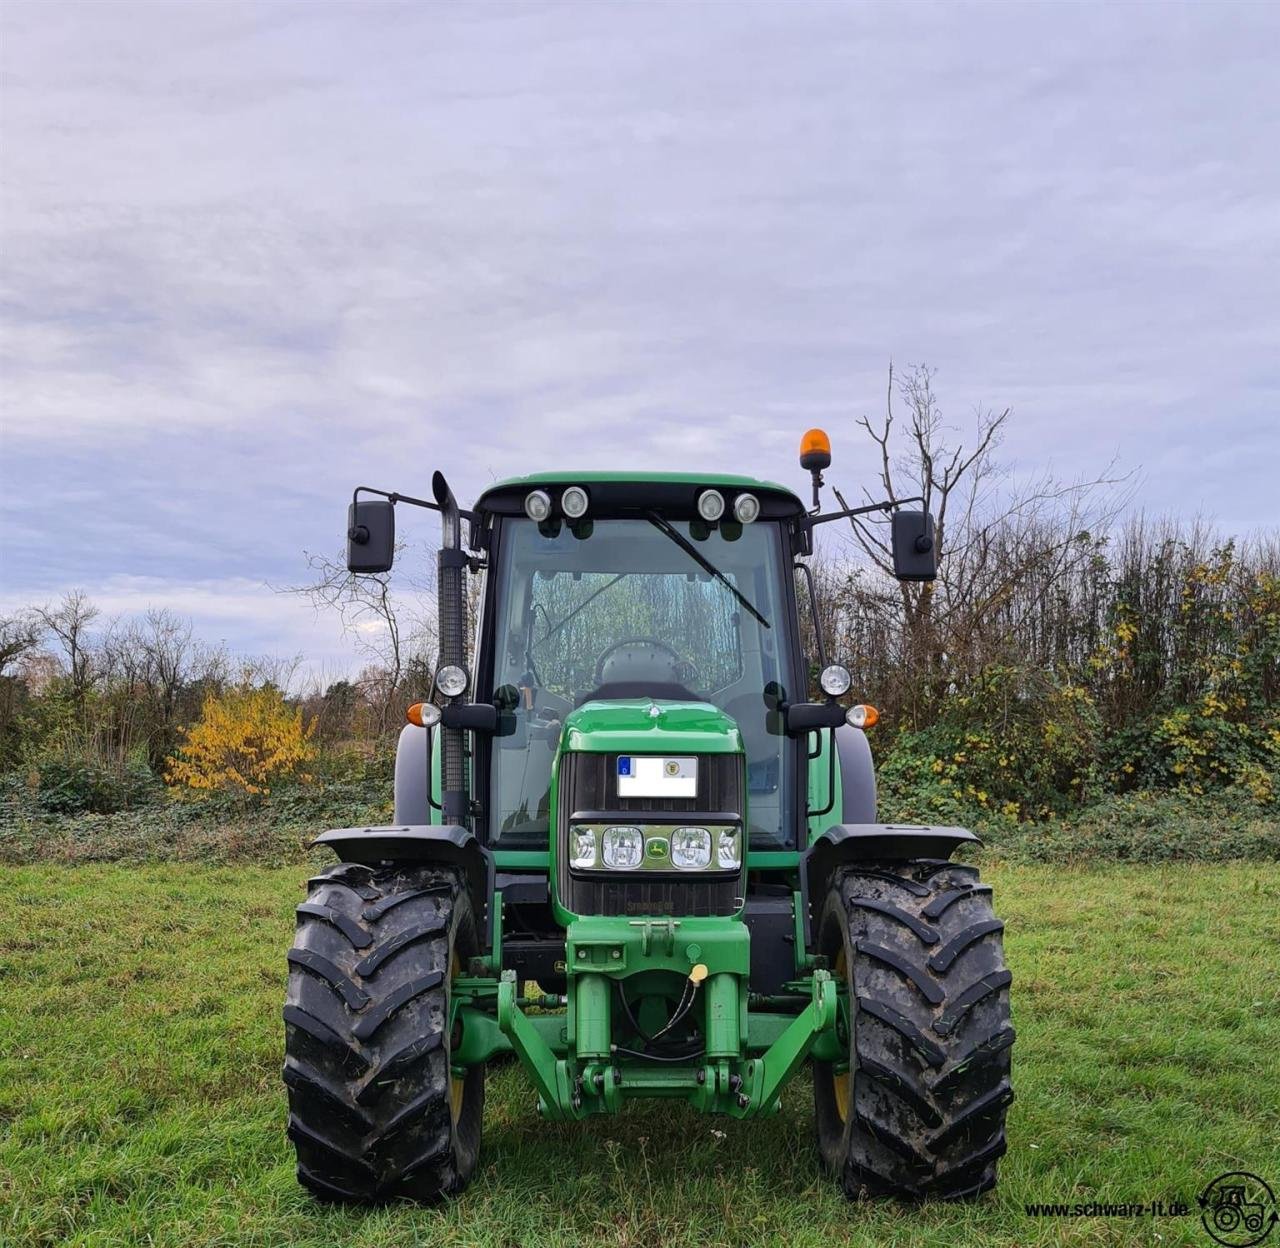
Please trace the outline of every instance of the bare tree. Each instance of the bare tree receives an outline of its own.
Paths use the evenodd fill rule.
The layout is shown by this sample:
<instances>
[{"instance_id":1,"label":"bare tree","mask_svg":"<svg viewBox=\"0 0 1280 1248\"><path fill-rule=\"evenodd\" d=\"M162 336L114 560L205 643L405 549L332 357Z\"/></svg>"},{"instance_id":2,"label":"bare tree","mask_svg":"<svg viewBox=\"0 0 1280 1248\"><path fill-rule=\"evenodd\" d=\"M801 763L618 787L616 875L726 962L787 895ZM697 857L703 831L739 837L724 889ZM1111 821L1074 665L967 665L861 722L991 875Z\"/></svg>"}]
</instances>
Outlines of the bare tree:
<instances>
[{"instance_id":1,"label":"bare tree","mask_svg":"<svg viewBox=\"0 0 1280 1248\"><path fill-rule=\"evenodd\" d=\"M66 656L73 700L78 710L83 711L87 694L94 681L94 658L89 629L100 613L83 591L74 590L66 593L57 607L46 606L35 609L35 613L42 626L54 635Z\"/></svg>"},{"instance_id":2,"label":"bare tree","mask_svg":"<svg viewBox=\"0 0 1280 1248\"><path fill-rule=\"evenodd\" d=\"M335 612L365 663L355 683L374 710L378 734L384 733L398 720L397 705L403 698L405 679L416 657L435 652L435 634L428 615L407 610L393 593L390 574L355 576L346 569L345 561L310 553L306 559L315 579L309 584L280 591L304 597L318 610Z\"/></svg>"},{"instance_id":3,"label":"bare tree","mask_svg":"<svg viewBox=\"0 0 1280 1248\"><path fill-rule=\"evenodd\" d=\"M11 665L16 663L39 644L42 626L31 611L20 611L0 617L0 677L6 676Z\"/></svg>"},{"instance_id":4,"label":"bare tree","mask_svg":"<svg viewBox=\"0 0 1280 1248\"><path fill-rule=\"evenodd\" d=\"M1065 482L1046 472L1022 486L1008 487L1008 471L997 456L1011 409L977 411L973 439L966 444L946 424L933 387L933 371L918 365L899 380L890 365L884 418L874 421L864 416L857 422L877 448L879 492L891 499L919 498L934 517L939 574L936 583L896 583L902 643L898 662L911 673L909 719L918 720L964 674L1017 649L1045 600L1068 575L1093 556L1093 536L1107 529L1126 501L1127 476L1110 465L1099 475ZM885 585L893 570L889 524L854 518L850 520L855 547ZM857 596L859 610L870 608L883 627L895 631L884 614L884 590L864 584ZM842 506L850 506L839 490L834 491ZM895 400L906 410L900 419Z\"/></svg>"}]
</instances>

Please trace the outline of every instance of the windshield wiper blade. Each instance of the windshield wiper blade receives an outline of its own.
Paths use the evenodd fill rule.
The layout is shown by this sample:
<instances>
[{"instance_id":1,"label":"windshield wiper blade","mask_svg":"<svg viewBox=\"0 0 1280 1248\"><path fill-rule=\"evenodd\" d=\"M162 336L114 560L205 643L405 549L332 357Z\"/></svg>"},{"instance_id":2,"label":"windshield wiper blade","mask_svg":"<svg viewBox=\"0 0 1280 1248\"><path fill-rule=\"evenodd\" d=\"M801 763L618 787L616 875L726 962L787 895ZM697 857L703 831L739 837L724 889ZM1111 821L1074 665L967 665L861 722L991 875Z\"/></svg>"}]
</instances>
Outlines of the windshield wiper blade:
<instances>
[{"instance_id":1,"label":"windshield wiper blade","mask_svg":"<svg viewBox=\"0 0 1280 1248\"><path fill-rule=\"evenodd\" d=\"M631 574L627 572L618 574L605 584L594 591L576 607L563 617L553 626L548 622L548 628L542 637L531 641L531 645L540 645L561 630L587 606L606 591Z\"/></svg>"},{"instance_id":2,"label":"windshield wiper blade","mask_svg":"<svg viewBox=\"0 0 1280 1248\"><path fill-rule=\"evenodd\" d=\"M770 623L721 571L717 568L690 542L673 527L665 518L655 511L648 511L646 516L650 523L688 554L700 567L726 587L743 607L748 611L766 628L771 628Z\"/></svg>"}]
</instances>

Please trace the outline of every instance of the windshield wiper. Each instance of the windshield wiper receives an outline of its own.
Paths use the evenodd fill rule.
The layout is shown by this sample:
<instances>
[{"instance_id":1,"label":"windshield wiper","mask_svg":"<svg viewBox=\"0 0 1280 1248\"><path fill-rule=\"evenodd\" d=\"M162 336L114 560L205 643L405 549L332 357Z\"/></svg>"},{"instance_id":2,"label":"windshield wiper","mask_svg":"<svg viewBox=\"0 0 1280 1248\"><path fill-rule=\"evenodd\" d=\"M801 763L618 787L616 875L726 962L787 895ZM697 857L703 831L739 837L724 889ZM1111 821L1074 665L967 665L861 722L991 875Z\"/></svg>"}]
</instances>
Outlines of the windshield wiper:
<instances>
[{"instance_id":1,"label":"windshield wiper","mask_svg":"<svg viewBox=\"0 0 1280 1248\"><path fill-rule=\"evenodd\" d=\"M771 628L769 622L743 594L730 582L726 576L703 555L661 515L655 511L645 513L650 523L688 554L700 567L726 587L743 607L748 611L766 628Z\"/></svg>"},{"instance_id":2,"label":"windshield wiper","mask_svg":"<svg viewBox=\"0 0 1280 1248\"><path fill-rule=\"evenodd\" d=\"M547 630L541 638L531 641L531 645L540 645L553 635L560 631L589 604L621 580L631 574L624 572L618 574L605 584L594 591L576 607L567 614L552 627L549 618Z\"/></svg>"}]
</instances>

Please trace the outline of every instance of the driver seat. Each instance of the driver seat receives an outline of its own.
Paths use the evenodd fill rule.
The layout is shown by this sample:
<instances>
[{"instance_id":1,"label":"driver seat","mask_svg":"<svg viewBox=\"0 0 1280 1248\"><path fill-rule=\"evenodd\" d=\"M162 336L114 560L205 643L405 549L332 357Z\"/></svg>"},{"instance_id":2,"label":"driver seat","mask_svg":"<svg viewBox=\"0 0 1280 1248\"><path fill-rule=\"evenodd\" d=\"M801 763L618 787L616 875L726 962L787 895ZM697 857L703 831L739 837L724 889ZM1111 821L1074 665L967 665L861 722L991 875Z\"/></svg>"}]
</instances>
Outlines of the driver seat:
<instances>
[{"instance_id":1,"label":"driver seat","mask_svg":"<svg viewBox=\"0 0 1280 1248\"><path fill-rule=\"evenodd\" d=\"M686 687L679 679L679 661L663 646L638 639L616 646L605 653L595 672L597 688L578 699L578 706L588 701L648 697L656 699L698 701L702 700L700 696Z\"/></svg>"}]
</instances>

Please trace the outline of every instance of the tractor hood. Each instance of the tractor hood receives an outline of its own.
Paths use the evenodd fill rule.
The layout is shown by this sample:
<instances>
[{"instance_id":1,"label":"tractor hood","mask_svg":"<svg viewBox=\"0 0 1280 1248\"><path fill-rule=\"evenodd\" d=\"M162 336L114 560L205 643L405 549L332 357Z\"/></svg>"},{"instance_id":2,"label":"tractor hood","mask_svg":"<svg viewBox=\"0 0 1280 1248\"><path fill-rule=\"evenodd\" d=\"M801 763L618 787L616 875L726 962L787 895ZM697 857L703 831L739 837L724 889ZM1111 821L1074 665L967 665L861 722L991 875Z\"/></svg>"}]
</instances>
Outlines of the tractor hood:
<instances>
[{"instance_id":1,"label":"tractor hood","mask_svg":"<svg viewBox=\"0 0 1280 1248\"><path fill-rule=\"evenodd\" d=\"M579 752L617 753L682 753L691 754L742 753L741 735L735 721L721 710L706 702L634 698L630 699L587 702L566 717L562 741L564 750Z\"/></svg>"}]
</instances>

